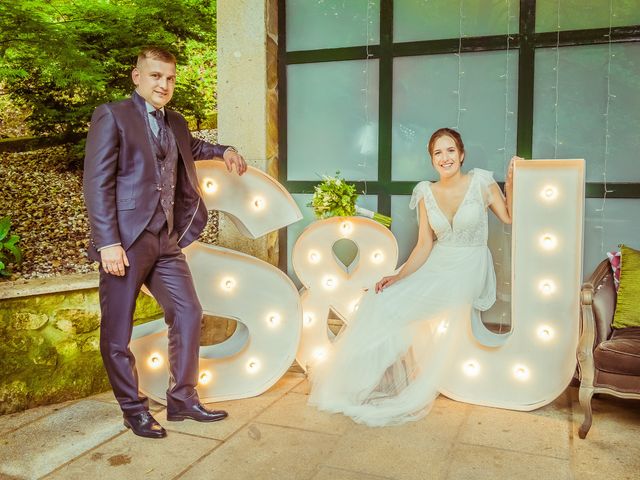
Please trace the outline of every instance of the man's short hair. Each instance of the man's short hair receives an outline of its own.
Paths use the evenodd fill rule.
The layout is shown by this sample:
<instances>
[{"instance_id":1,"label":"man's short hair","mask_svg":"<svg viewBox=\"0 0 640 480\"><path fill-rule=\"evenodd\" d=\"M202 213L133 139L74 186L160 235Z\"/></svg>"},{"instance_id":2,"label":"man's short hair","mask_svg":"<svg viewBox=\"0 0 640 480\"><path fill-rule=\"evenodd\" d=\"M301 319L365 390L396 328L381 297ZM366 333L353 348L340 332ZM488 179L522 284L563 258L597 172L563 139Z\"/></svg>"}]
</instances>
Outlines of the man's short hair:
<instances>
[{"instance_id":1,"label":"man's short hair","mask_svg":"<svg viewBox=\"0 0 640 480\"><path fill-rule=\"evenodd\" d=\"M139 52L137 60L137 66L142 61L146 59L152 59L157 60L176 65L176 59L174 55L169 51L159 47L145 47Z\"/></svg>"}]
</instances>

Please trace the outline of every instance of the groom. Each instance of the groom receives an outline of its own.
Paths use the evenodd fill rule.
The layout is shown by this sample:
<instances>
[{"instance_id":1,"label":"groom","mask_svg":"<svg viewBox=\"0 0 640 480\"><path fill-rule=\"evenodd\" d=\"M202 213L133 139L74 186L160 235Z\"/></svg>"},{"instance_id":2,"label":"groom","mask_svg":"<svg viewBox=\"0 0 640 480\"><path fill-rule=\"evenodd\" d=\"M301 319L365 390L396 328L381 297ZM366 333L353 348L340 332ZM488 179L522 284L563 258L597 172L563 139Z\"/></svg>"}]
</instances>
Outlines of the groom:
<instances>
[{"instance_id":1,"label":"groom","mask_svg":"<svg viewBox=\"0 0 640 480\"><path fill-rule=\"evenodd\" d=\"M99 292L101 309L100 349L109 380L124 415L124 424L137 435L153 438L166 437L166 430L149 414L147 398L139 394L135 359L129 348L136 299L144 283L164 310L169 336L168 357L170 380L167 392L167 421L180 421L187 419L206 422L221 420L227 416L226 412L208 410L200 403L195 389L198 377L199 346L202 311L189 269L181 250L197 238L207 221L207 212L200 195L194 160L222 157L230 173L234 165L239 176L246 172L246 163L233 147L212 144L193 138L183 116L164 107L172 99L176 78L176 58L169 52L159 48L146 48L140 52L132 76L136 89L131 98L118 102L100 105L93 114L87 139L83 188L91 229L90 258L100 262Z\"/></svg>"}]
</instances>

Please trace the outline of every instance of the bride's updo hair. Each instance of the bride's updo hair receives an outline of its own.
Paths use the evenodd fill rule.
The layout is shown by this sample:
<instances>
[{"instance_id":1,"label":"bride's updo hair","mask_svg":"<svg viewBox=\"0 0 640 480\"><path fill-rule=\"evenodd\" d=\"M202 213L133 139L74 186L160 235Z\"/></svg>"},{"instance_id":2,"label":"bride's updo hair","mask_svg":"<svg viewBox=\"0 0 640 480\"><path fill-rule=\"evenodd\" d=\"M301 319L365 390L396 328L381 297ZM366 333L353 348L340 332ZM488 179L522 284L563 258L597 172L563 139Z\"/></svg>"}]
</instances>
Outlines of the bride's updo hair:
<instances>
[{"instance_id":1,"label":"bride's updo hair","mask_svg":"<svg viewBox=\"0 0 640 480\"><path fill-rule=\"evenodd\" d=\"M446 136L451 137L454 141L461 155L465 153L464 144L460 134L456 130L449 128L445 127L437 130L433 133L428 143L428 153L432 156L435 143L440 137ZM464 159L462 159L461 166L464 161Z\"/></svg>"}]
</instances>

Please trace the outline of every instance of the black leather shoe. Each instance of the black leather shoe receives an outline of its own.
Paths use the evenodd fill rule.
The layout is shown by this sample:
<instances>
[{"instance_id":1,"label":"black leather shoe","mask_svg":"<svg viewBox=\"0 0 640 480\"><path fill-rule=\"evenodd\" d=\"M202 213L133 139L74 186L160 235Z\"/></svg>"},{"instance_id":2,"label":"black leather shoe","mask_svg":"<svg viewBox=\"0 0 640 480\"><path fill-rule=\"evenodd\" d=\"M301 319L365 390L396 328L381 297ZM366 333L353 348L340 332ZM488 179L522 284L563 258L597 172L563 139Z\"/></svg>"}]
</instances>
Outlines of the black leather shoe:
<instances>
[{"instance_id":1,"label":"black leather shoe","mask_svg":"<svg viewBox=\"0 0 640 480\"><path fill-rule=\"evenodd\" d=\"M149 438L161 438L166 437L167 433L165 429L157 422L149 412L145 411L136 415L128 416L124 416L124 424L127 428L131 429L133 433L139 436Z\"/></svg>"},{"instance_id":2,"label":"black leather shoe","mask_svg":"<svg viewBox=\"0 0 640 480\"><path fill-rule=\"evenodd\" d=\"M186 409L174 412L167 410L167 421L182 421L186 419L190 419L202 422L212 422L222 420L228 416L227 412L222 410L208 410L203 405L198 403Z\"/></svg>"}]
</instances>

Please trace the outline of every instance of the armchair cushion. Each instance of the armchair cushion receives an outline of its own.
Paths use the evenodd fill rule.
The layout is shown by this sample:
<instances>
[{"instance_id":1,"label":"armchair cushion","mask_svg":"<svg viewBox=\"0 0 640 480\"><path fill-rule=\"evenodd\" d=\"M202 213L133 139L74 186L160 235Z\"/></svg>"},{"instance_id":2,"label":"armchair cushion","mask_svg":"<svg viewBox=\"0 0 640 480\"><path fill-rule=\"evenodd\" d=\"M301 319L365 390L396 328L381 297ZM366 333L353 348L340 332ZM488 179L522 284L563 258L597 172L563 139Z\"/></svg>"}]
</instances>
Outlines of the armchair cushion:
<instances>
[{"instance_id":1,"label":"armchair cushion","mask_svg":"<svg viewBox=\"0 0 640 480\"><path fill-rule=\"evenodd\" d=\"M620 285L617 296L616 308L613 323L613 327L617 329L636 326L640 327L640 252L621 244L621 257L622 263L620 281Z\"/></svg>"},{"instance_id":2,"label":"armchair cushion","mask_svg":"<svg viewBox=\"0 0 640 480\"><path fill-rule=\"evenodd\" d=\"M610 340L604 341L597 346L594 352L594 359L598 370L624 375L640 376L640 327L631 327L613 331Z\"/></svg>"}]
</instances>

